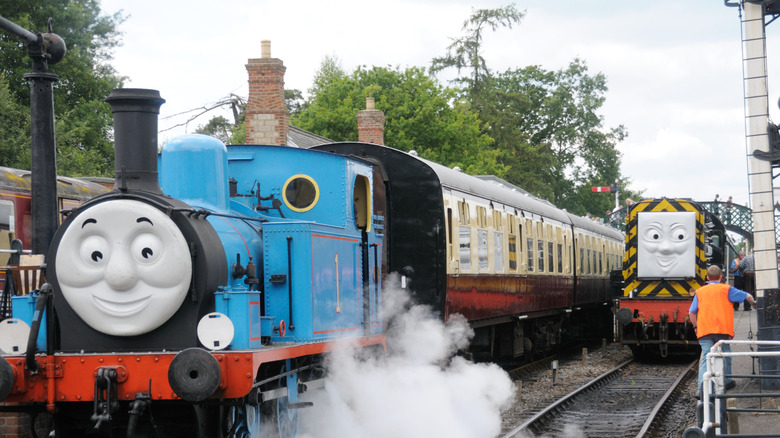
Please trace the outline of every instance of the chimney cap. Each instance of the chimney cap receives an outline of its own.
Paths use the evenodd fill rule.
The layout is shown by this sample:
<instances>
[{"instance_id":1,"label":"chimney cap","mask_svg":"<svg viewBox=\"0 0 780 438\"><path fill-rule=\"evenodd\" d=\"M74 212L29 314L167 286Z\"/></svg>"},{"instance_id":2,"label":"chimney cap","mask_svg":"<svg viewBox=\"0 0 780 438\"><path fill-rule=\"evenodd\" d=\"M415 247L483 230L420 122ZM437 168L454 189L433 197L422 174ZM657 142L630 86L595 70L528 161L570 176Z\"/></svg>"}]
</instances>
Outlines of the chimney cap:
<instances>
[{"instance_id":1,"label":"chimney cap","mask_svg":"<svg viewBox=\"0 0 780 438\"><path fill-rule=\"evenodd\" d=\"M366 110L374 110L375 108L375 98L373 97L366 97Z\"/></svg>"}]
</instances>

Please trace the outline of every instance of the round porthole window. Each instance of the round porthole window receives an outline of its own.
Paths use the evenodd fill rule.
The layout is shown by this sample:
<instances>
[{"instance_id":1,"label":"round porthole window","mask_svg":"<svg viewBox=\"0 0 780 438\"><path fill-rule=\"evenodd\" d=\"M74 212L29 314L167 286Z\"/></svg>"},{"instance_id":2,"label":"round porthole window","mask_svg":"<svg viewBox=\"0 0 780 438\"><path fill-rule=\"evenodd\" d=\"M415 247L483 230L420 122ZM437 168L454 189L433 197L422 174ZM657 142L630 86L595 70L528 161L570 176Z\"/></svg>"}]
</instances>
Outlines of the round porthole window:
<instances>
[{"instance_id":1,"label":"round porthole window","mask_svg":"<svg viewBox=\"0 0 780 438\"><path fill-rule=\"evenodd\" d=\"M304 212L313 208L317 203L319 196L319 189L317 184L310 176L300 174L295 175L288 179L283 188L283 198L287 207L296 212Z\"/></svg>"}]
</instances>

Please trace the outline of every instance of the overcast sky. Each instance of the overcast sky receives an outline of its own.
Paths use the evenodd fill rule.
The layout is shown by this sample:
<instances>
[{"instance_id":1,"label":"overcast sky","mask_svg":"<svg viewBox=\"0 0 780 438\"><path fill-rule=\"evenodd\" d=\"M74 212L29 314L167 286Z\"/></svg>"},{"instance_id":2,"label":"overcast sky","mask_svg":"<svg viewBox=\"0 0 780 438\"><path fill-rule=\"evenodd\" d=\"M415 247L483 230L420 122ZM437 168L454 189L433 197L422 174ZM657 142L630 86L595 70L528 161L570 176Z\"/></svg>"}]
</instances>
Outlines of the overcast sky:
<instances>
[{"instance_id":1,"label":"overcast sky","mask_svg":"<svg viewBox=\"0 0 780 438\"><path fill-rule=\"evenodd\" d=\"M520 25L485 35L484 46L487 65L496 72L537 64L549 70L564 68L577 56L585 61L591 73L606 74L609 91L602 112L606 129L624 124L630 136L617 147L623 153L622 173L631 178L630 189L644 190L647 197L687 197L710 202L717 193L743 204L748 201L739 10L725 6L722 0L659 0L647 1L515 0L516 7L527 12ZM358 66L429 66L431 58L444 55L451 38L461 36L462 25L474 9L498 8L511 1L405 0L225 0L219 1L185 0L101 0L104 13L122 11L130 17L120 26L125 44L115 52L114 67L130 79L125 86L158 89L167 102L161 109L161 131L185 120L170 116L219 101L232 93L247 97L246 60L260 57L260 40L272 40L272 57L281 59L286 67L285 88L307 91L324 56L336 56L348 73ZM769 61L770 113L778 122L777 93L772 90L780 67L771 55L780 51L780 23L767 26ZM162 132L161 139L193 130L208 120L213 113L182 127Z\"/></svg>"}]
</instances>

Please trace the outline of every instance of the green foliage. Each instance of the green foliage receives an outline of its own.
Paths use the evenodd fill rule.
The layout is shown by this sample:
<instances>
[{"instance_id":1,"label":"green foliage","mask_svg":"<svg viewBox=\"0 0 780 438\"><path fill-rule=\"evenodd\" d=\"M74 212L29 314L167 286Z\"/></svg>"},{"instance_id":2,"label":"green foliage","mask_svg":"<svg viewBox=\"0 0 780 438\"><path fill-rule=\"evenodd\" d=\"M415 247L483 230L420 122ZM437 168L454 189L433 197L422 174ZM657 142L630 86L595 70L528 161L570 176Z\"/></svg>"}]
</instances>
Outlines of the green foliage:
<instances>
[{"instance_id":1,"label":"green foliage","mask_svg":"<svg viewBox=\"0 0 780 438\"><path fill-rule=\"evenodd\" d=\"M465 21L462 27L465 36L455 39L447 49L447 54L443 57L434 58L432 62L431 71L435 73L448 68L456 68L459 75L462 69L470 69L470 75L458 78L454 81L461 84L471 103L475 108L479 106L485 82L489 81L491 74L482 55L484 33L488 27L493 31L501 27L506 27L511 29L513 24L518 24L525 14L517 10L514 3L504 7L495 9L482 9L473 11L471 17Z\"/></svg>"},{"instance_id":2,"label":"green foliage","mask_svg":"<svg viewBox=\"0 0 780 438\"><path fill-rule=\"evenodd\" d=\"M335 58L325 58L316 76L308 99L302 111L296 116L291 117L291 124L325 137L341 141L354 141L358 139L356 116L358 111L365 109L365 97L375 97L375 108L383 111L386 117L385 134L385 144L406 151L414 149L421 156L448 166L459 166L465 171L472 173L482 173L491 172L503 177L506 169L497 161L498 151L490 147L492 140L482 132L481 123L476 114L469 110L468 106L457 101L455 90L443 87L422 68L359 67L350 75L345 73Z\"/></svg>"},{"instance_id":3,"label":"green foliage","mask_svg":"<svg viewBox=\"0 0 780 438\"><path fill-rule=\"evenodd\" d=\"M291 116L297 116L305 107L305 100L301 91L296 89L290 90L284 90L285 100L286 105Z\"/></svg>"},{"instance_id":4,"label":"green foliage","mask_svg":"<svg viewBox=\"0 0 780 438\"><path fill-rule=\"evenodd\" d=\"M203 134L212 136L220 140L224 143L228 143L230 137L235 125L222 116L213 117L204 125L199 126L195 131L195 133Z\"/></svg>"},{"instance_id":5,"label":"green foliage","mask_svg":"<svg viewBox=\"0 0 780 438\"><path fill-rule=\"evenodd\" d=\"M484 133L495 140L493 150L499 153L497 160L507 170L505 179L576 214L590 212L599 217L615 202L602 193L591 193L591 186L610 185L617 179L627 186L628 180L620 175L620 154L616 147L628 134L623 126L608 129L603 126L603 117L598 113L604 102L607 88L604 74L589 75L585 61L576 59L565 68L557 71L547 71L538 66L511 69L497 75L491 72L483 56L485 32L514 26L526 15L512 4L503 8L477 10L463 23L463 37L454 39L445 56L433 59L431 69L434 73L449 68L469 71L453 81L462 87L460 94L466 97L484 125Z\"/></svg>"},{"instance_id":6,"label":"green foliage","mask_svg":"<svg viewBox=\"0 0 780 438\"><path fill-rule=\"evenodd\" d=\"M502 161L510 167L509 180L529 191L577 214L605 212L608 205L603 194L591 194L591 187L609 185L620 178L620 153L615 146L627 136L624 126L605 130L602 117L598 112L603 104L607 89L605 76L601 74L589 75L586 63L576 58L568 67L557 71L548 71L538 66L509 70L491 79L483 93L481 117L489 126L488 132L496 141L497 148L502 151Z\"/></svg>"},{"instance_id":7,"label":"green foliage","mask_svg":"<svg viewBox=\"0 0 780 438\"><path fill-rule=\"evenodd\" d=\"M30 150L29 143L30 133L29 116L25 116L25 112L30 110L18 104L12 97L6 80L0 75L0 140L0 165L8 167L23 168L30 169ZM23 147L26 143L27 147Z\"/></svg>"},{"instance_id":8,"label":"green foliage","mask_svg":"<svg viewBox=\"0 0 780 438\"><path fill-rule=\"evenodd\" d=\"M113 176L114 170L114 164L113 141L109 140L111 135L112 117L109 105L102 100L93 100L84 102L66 111L58 113L55 129L56 133L57 155L59 173L64 174L67 169L67 176Z\"/></svg>"},{"instance_id":9,"label":"green foliage","mask_svg":"<svg viewBox=\"0 0 780 438\"><path fill-rule=\"evenodd\" d=\"M226 144L246 144L246 133L245 122L242 121L240 124L233 127L231 134Z\"/></svg>"},{"instance_id":10,"label":"green foliage","mask_svg":"<svg viewBox=\"0 0 780 438\"><path fill-rule=\"evenodd\" d=\"M112 117L109 107L103 101L112 89L121 86L123 80L110 64L113 49L122 43L117 27L124 19L120 12L110 17L101 13L99 0L0 0L0 15L29 30L47 32L47 18L53 17L53 32L63 38L67 46L67 54L61 62L50 66L50 71L60 77L54 88L58 173L65 175L91 175L104 176L113 174L113 154L111 134ZM32 63L24 43L19 38L0 30L0 75L7 86L8 98L16 104L0 106L2 120L27 120L27 133L3 138L4 153L0 157L0 165L23 167L29 167L30 144L29 123L29 83L23 78L24 74L32 71Z\"/></svg>"},{"instance_id":11,"label":"green foliage","mask_svg":"<svg viewBox=\"0 0 780 438\"><path fill-rule=\"evenodd\" d=\"M216 116L211 118L206 125L199 126L195 131L196 133L213 136L226 144L243 144L245 141L245 134L244 113L242 108L239 118L241 122L237 125L229 121L224 116Z\"/></svg>"}]
</instances>

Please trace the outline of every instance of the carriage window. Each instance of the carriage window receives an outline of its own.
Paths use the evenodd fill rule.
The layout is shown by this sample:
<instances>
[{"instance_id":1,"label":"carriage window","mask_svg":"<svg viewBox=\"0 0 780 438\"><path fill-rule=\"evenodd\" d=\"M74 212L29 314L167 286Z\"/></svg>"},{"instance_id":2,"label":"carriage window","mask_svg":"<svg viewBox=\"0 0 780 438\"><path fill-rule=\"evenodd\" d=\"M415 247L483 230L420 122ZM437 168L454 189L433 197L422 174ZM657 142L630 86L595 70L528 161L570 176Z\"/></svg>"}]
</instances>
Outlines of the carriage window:
<instances>
[{"instance_id":1,"label":"carriage window","mask_svg":"<svg viewBox=\"0 0 780 438\"><path fill-rule=\"evenodd\" d=\"M13 202L5 200L0 200L0 231L15 232L14 207Z\"/></svg>"},{"instance_id":2,"label":"carriage window","mask_svg":"<svg viewBox=\"0 0 780 438\"><path fill-rule=\"evenodd\" d=\"M14 206L13 202L5 200L0 200L0 249L10 249L10 245L15 228ZM0 253L0 265L6 265L10 257L9 253Z\"/></svg>"},{"instance_id":3,"label":"carriage window","mask_svg":"<svg viewBox=\"0 0 780 438\"><path fill-rule=\"evenodd\" d=\"M547 254L548 260L548 268L550 272L554 272L554 266L555 266L553 262L554 260L553 248L553 244L552 242L548 242Z\"/></svg>"},{"instance_id":4,"label":"carriage window","mask_svg":"<svg viewBox=\"0 0 780 438\"><path fill-rule=\"evenodd\" d=\"M487 219L487 215L485 207L478 206L477 209L477 226L483 228L487 228L488 224Z\"/></svg>"},{"instance_id":5,"label":"carriage window","mask_svg":"<svg viewBox=\"0 0 780 438\"><path fill-rule=\"evenodd\" d=\"M458 201L459 217L459 225L469 225L470 221L470 215L469 208L468 204L464 201Z\"/></svg>"},{"instance_id":6,"label":"carriage window","mask_svg":"<svg viewBox=\"0 0 780 438\"><path fill-rule=\"evenodd\" d=\"M357 175L355 181L353 191L353 208L355 224L358 229L369 232L371 223L369 219L371 217L370 190L370 184L368 178L363 175Z\"/></svg>"},{"instance_id":7,"label":"carriage window","mask_svg":"<svg viewBox=\"0 0 780 438\"><path fill-rule=\"evenodd\" d=\"M488 243L487 230L479 229L477 230L478 238L478 269L481 271L487 270L489 266L488 263Z\"/></svg>"},{"instance_id":8,"label":"carriage window","mask_svg":"<svg viewBox=\"0 0 780 438\"><path fill-rule=\"evenodd\" d=\"M604 253L605 252L600 252L598 256L599 256L599 273L602 274L604 273L603 265Z\"/></svg>"},{"instance_id":9,"label":"carriage window","mask_svg":"<svg viewBox=\"0 0 780 438\"><path fill-rule=\"evenodd\" d=\"M319 196L319 191L318 186L312 178L306 175L295 175L288 179L284 186L282 191L285 204L292 210L298 212L303 212L311 210L317 203Z\"/></svg>"},{"instance_id":10,"label":"carriage window","mask_svg":"<svg viewBox=\"0 0 780 438\"><path fill-rule=\"evenodd\" d=\"M517 270L517 249L516 247L517 243L517 239L515 235L508 235L509 265L510 270Z\"/></svg>"},{"instance_id":11,"label":"carriage window","mask_svg":"<svg viewBox=\"0 0 780 438\"><path fill-rule=\"evenodd\" d=\"M534 270L534 258L533 243L533 239L531 238L527 238L527 255L528 271L531 272Z\"/></svg>"},{"instance_id":12,"label":"carriage window","mask_svg":"<svg viewBox=\"0 0 780 438\"><path fill-rule=\"evenodd\" d=\"M471 264L470 229L467 227L459 227L459 236L460 258L460 270L471 270Z\"/></svg>"},{"instance_id":13,"label":"carriage window","mask_svg":"<svg viewBox=\"0 0 780 438\"><path fill-rule=\"evenodd\" d=\"M563 273L563 245L561 244L557 244L557 248L558 254L557 252L558 267L558 271L559 273Z\"/></svg>"},{"instance_id":14,"label":"carriage window","mask_svg":"<svg viewBox=\"0 0 780 438\"><path fill-rule=\"evenodd\" d=\"M544 272L544 243L542 240L538 240L537 242L538 264L538 268L539 272Z\"/></svg>"},{"instance_id":15,"label":"carriage window","mask_svg":"<svg viewBox=\"0 0 780 438\"><path fill-rule=\"evenodd\" d=\"M589 249L588 251L587 249L588 259L588 264L587 269L585 272L586 274L590 274L591 272L590 267L592 260L591 260L593 256Z\"/></svg>"},{"instance_id":16,"label":"carriage window","mask_svg":"<svg viewBox=\"0 0 780 438\"><path fill-rule=\"evenodd\" d=\"M494 233L494 249L495 261L494 263L495 267L495 271L503 271L503 233Z\"/></svg>"},{"instance_id":17,"label":"carriage window","mask_svg":"<svg viewBox=\"0 0 780 438\"><path fill-rule=\"evenodd\" d=\"M517 248L518 254L518 258L522 257L523 250L522 243L523 227L521 222L519 225L518 223L518 235L519 237L517 241L518 245Z\"/></svg>"},{"instance_id":18,"label":"carriage window","mask_svg":"<svg viewBox=\"0 0 780 438\"><path fill-rule=\"evenodd\" d=\"M452 209L448 207L447 212L447 216L448 234L447 232L448 243L451 244L452 242L452 229L453 225L452 220Z\"/></svg>"},{"instance_id":19,"label":"carriage window","mask_svg":"<svg viewBox=\"0 0 780 438\"><path fill-rule=\"evenodd\" d=\"M503 214L499 211L493 211L493 224L494 230L503 230L502 215Z\"/></svg>"}]
</instances>

